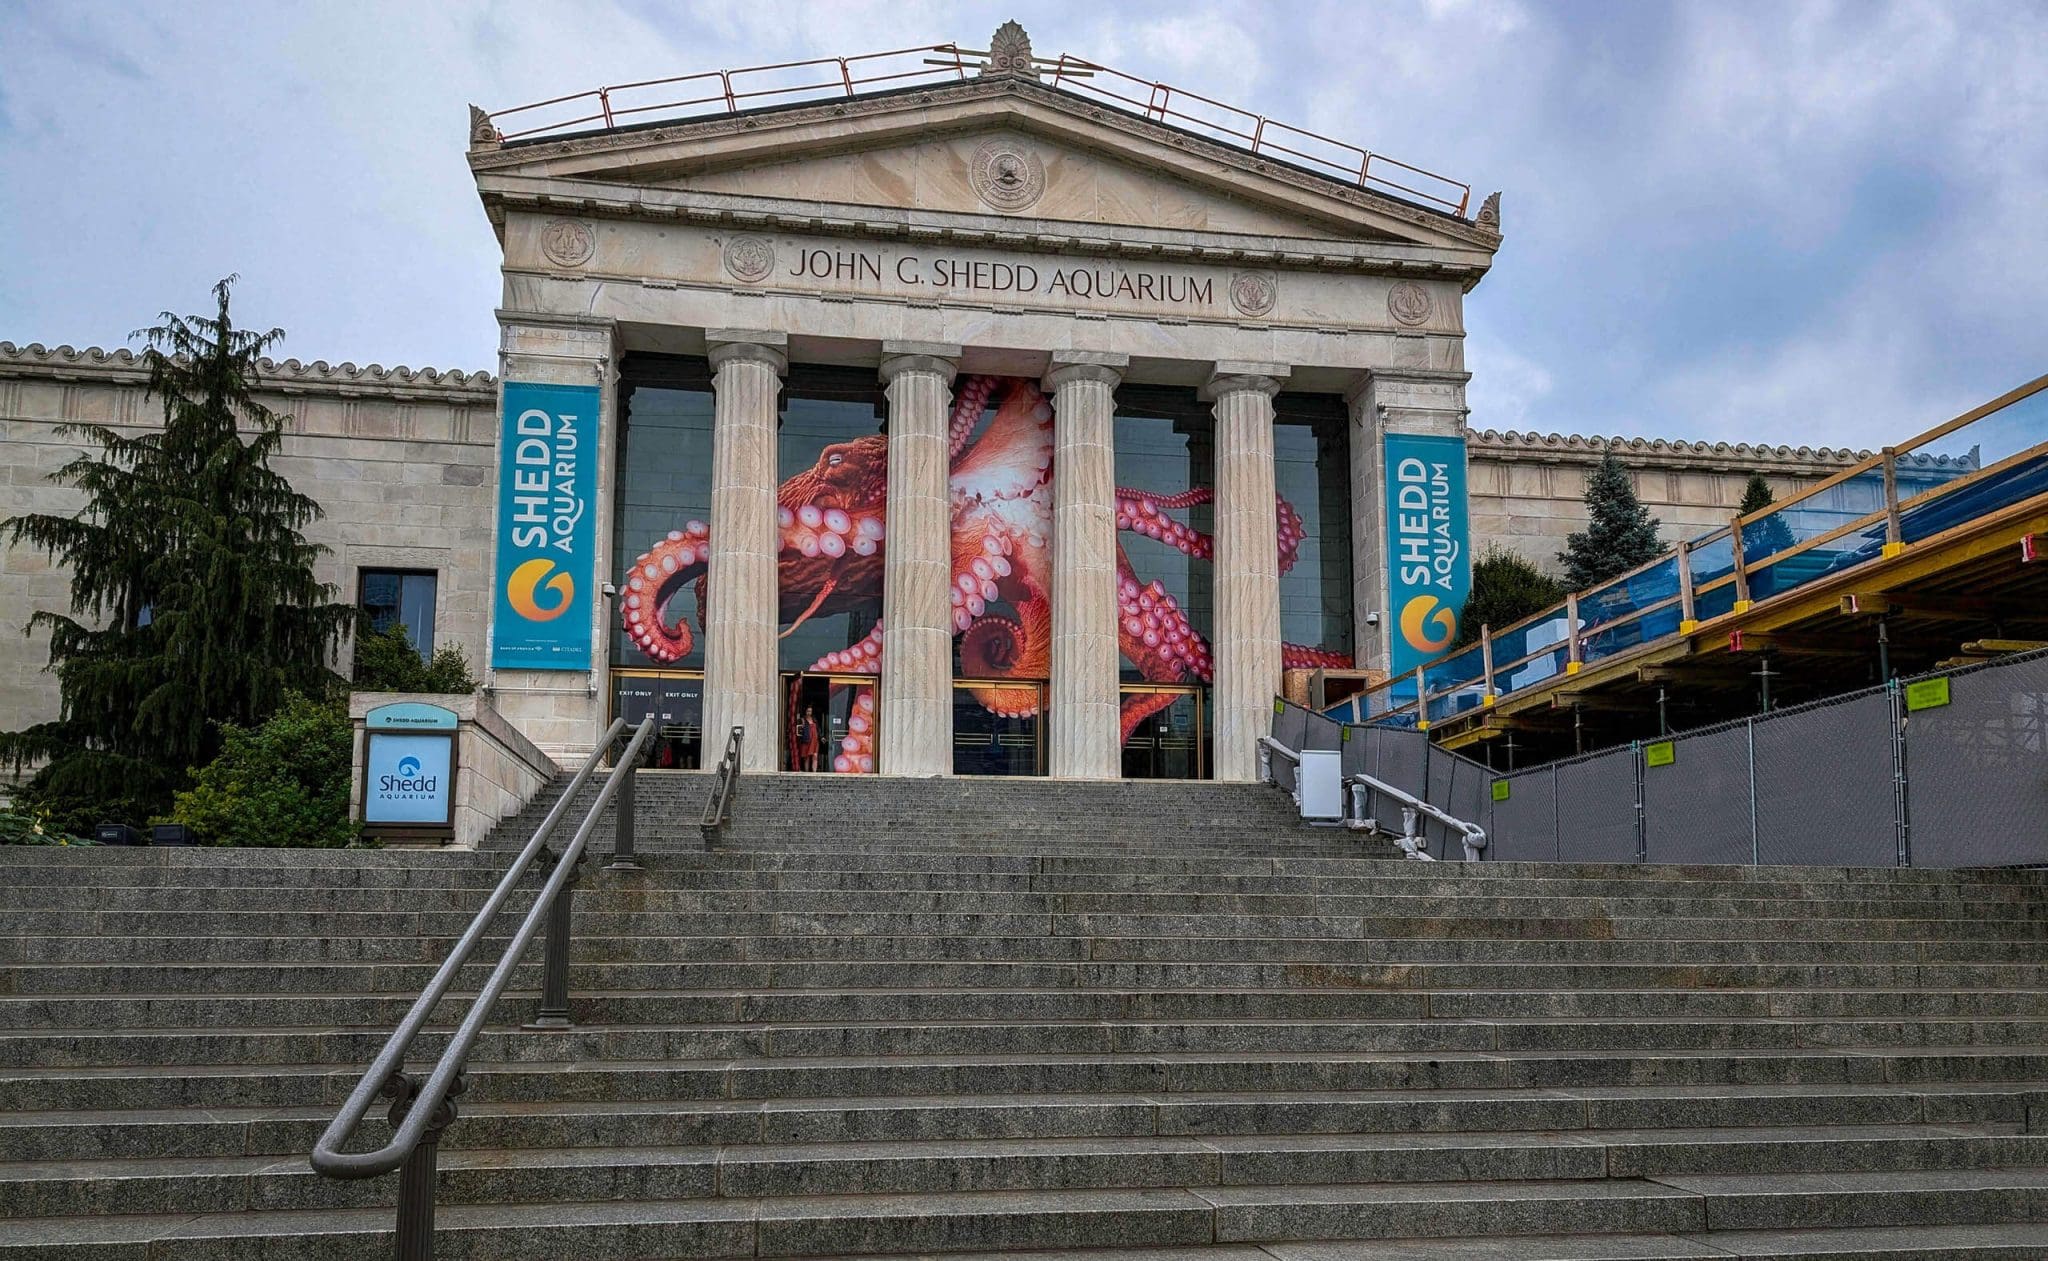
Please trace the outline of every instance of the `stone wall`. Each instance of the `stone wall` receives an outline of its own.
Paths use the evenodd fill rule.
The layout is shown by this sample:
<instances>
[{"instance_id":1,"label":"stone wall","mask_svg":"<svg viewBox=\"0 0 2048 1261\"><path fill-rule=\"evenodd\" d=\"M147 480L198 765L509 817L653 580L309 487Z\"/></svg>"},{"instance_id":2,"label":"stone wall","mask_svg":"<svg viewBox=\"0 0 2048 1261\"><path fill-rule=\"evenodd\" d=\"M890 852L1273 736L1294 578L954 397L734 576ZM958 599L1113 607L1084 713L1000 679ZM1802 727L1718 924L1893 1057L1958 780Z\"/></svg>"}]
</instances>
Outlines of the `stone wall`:
<instances>
[{"instance_id":1,"label":"stone wall","mask_svg":"<svg viewBox=\"0 0 2048 1261\"><path fill-rule=\"evenodd\" d=\"M359 571L366 568L434 570L437 580L436 643L460 645L481 675L489 607L496 385L490 374L283 362L265 366L263 405L291 418L277 469L322 505L326 515L305 533L330 550L316 568L344 601L357 599ZM74 513L84 497L47 479L81 449L56 431L62 424L88 422L138 429L161 422L158 402L145 397L146 370L132 353L0 345L0 519L24 513ZM27 546L0 546L0 730L55 717L56 679L46 672L47 635L23 633L35 609L69 609L68 577Z\"/></svg>"},{"instance_id":2,"label":"stone wall","mask_svg":"<svg viewBox=\"0 0 2048 1261\"><path fill-rule=\"evenodd\" d=\"M437 572L437 643L461 645L481 677L489 606L496 388L490 374L286 362L268 368L265 405L293 417L278 468L327 512L307 533L330 550L319 570L344 599L356 599L358 573L365 568L423 569ZM139 427L155 421L154 402L143 398L144 369L129 353L0 344L0 514L76 511L82 497L46 479L79 449L55 431L64 422L92 422ZM1605 439L1488 431L1469 431L1474 551L1500 542L1553 571L1566 534L1584 526L1584 480L1607 446ZM1617 439L1640 495L1673 539L1725 522L1751 471L1763 472L1780 495L1852 463L1857 454L1838 450ZM56 682L45 671L47 637L22 633L33 609L69 607L67 579L32 548L0 547L0 729L55 716Z\"/></svg>"},{"instance_id":3,"label":"stone wall","mask_svg":"<svg viewBox=\"0 0 2048 1261\"><path fill-rule=\"evenodd\" d=\"M1553 574L1562 572L1557 557L1570 533L1586 527L1584 496L1587 478L1610 444L1606 439L1486 430L1468 432L1469 486L1475 559L1494 544L1518 552ZM1612 445L1629 470L1638 497L1661 522L1661 535L1668 541L1692 537L1726 523L1739 503L1749 474L1762 473L1780 499L1861 459L1864 453L1839 450L1614 438Z\"/></svg>"},{"instance_id":4,"label":"stone wall","mask_svg":"<svg viewBox=\"0 0 2048 1261\"><path fill-rule=\"evenodd\" d=\"M360 818L363 808L363 777L367 748L364 721L370 710L389 704L416 702L443 707L457 716L456 775L452 846L471 850L502 820L519 812L537 793L559 775L563 769L507 721L485 697L361 692L350 696L349 714L353 725L350 816Z\"/></svg>"}]
</instances>

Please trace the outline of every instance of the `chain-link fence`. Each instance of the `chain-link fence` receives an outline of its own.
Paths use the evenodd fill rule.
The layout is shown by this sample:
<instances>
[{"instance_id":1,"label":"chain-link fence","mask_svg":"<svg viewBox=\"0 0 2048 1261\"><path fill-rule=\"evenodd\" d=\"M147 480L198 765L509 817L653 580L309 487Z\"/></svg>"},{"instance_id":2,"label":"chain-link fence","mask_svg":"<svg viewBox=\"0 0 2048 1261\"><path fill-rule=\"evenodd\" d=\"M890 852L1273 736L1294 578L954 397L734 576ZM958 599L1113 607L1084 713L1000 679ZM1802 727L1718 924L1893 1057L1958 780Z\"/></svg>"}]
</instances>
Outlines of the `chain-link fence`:
<instances>
[{"instance_id":1,"label":"chain-link fence","mask_svg":"<svg viewBox=\"0 0 2048 1261\"><path fill-rule=\"evenodd\" d=\"M1341 725L1301 707L1276 703L1274 737L1288 748L1342 749L1345 775L1365 774L1487 830L1485 860L1956 867L2048 864L2048 649L1897 681L1874 689L1501 775L1446 749L1409 727ZM1427 820L1428 852L1440 858L1462 858L1462 846L1443 824ZM1375 818L1399 819L1398 805L1366 800Z\"/></svg>"}]
</instances>

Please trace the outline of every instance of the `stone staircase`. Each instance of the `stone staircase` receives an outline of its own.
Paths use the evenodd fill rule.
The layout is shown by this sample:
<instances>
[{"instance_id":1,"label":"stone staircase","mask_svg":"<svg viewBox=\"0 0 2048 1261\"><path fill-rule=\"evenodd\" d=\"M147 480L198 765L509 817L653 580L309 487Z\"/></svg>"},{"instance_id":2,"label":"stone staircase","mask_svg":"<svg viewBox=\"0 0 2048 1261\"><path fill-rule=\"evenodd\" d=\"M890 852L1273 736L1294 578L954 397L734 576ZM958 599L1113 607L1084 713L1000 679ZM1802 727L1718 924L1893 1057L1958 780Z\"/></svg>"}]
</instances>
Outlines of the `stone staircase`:
<instances>
[{"instance_id":1,"label":"stone staircase","mask_svg":"<svg viewBox=\"0 0 2048 1261\"><path fill-rule=\"evenodd\" d=\"M1691 1261L1725 1257L2036 1261L2048 1256L2048 1138L2027 1131L2027 1097L2048 1081L2048 877L2038 874L1379 862L1351 836L1296 826L1271 790L1210 785L909 784L783 776L748 779L727 849L698 852L690 801L703 776L649 774L641 783L645 875L591 874L576 896L575 1029L530 1033L538 951L481 1042L441 1158L440 1258L483 1261L1095 1252L1127 1261ZM395 1180L331 1183L306 1167L310 1145L504 866L504 853L46 849L0 851L0 1259L373 1258L388 1254Z\"/></svg>"}]
</instances>

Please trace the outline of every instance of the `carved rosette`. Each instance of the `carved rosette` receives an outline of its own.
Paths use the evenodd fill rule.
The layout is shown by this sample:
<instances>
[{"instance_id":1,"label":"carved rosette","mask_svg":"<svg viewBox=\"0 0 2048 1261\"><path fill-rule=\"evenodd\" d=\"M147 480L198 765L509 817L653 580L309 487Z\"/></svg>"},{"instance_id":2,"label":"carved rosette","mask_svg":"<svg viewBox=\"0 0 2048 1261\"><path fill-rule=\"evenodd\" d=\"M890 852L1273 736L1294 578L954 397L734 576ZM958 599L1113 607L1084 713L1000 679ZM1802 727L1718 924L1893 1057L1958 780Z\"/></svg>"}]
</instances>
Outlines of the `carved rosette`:
<instances>
[{"instance_id":1,"label":"carved rosette","mask_svg":"<svg viewBox=\"0 0 2048 1261\"><path fill-rule=\"evenodd\" d=\"M969 163L969 181L977 197L985 204L998 211L1015 212L1027 209L1042 197L1046 186L1045 168L1038 156L1018 144L1007 141L988 141L978 147Z\"/></svg>"},{"instance_id":2,"label":"carved rosette","mask_svg":"<svg viewBox=\"0 0 2048 1261\"><path fill-rule=\"evenodd\" d=\"M762 236L740 235L729 239L722 250L723 265L730 276L743 283L756 283L767 278L775 265L775 253L772 243Z\"/></svg>"},{"instance_id":3,"label":"carved rosette","mask_svg":"<svg viewBox=\"0 0 2048 1261\"><path fill-rule=\"evenodd\" d=\"M1420 326L1429 320L1433 312L1433 301L1427 290L1416 282L1403 280L1393 285L1389 292L1387 303L1390 316L1401 325L1412 327Z\"/></svg>"},{"instance_id":4,"label":"carved rosette","mask_svg":"<svg viewBox=\"0 0 2048 1261\"><path fill-rule=\"evenodd\" d=\"M1232 276L1228 289L1229 297L1233 308L1240 314L1250 319L1268 315L1277 303L1278 285L1277 279L1272 273L1260 271L1237 272Z\"/></svg>"},{"instance_id":5,"label":"carved rosette","mask_svg":"<svg viewBox=\"0 0 2048 1261\"><path fill-rule=\"evenodd\" d=\"M561 267L575 267L587 262L594 253L594 235L589 226L577 220L557 219L546 224L541 231L541 247L548 259Z\"/></svg>"}]
</instances>

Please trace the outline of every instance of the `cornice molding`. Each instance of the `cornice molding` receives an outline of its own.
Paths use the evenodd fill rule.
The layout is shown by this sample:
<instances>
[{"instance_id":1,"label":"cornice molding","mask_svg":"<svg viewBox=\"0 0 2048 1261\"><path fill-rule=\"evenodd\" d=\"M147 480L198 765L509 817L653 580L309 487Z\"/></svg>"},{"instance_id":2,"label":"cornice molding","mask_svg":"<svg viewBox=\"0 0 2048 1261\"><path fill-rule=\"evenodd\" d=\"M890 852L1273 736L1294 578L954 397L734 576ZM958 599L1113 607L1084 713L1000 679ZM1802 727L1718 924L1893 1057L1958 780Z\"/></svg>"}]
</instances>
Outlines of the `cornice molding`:
<instances>
[{"instance_id":1,"label":"cornice molding","mask_svg":"<svg viewBox=\"0 0 2048 1261\"><path fill-rule=\"evenodd\" d=\"M1731 471L1778 472L1788 474L1844 468L1876 454L1872 451L1841 448L1595 436L1468 429L1468 449L1474 456L1512 461L1529 459L1590 464L1597 463L1610 449L1625 462L1640 465L1701 464Z\"/></svg>"},{"instance_id":2,"label":"cornice molding","mask_svg":"<svg viewBox=\"0 0 2048 1261\"><path fill-rule=\"evenodd\" d=\"M278 361L266 357L259 360L258 390L291 393L320 393L416 395L428 394L451 396L468 403L495 403L497 377L487 372L370 364L362 367L348 361L334 366L323 360L306 363L294 358ZM90 376L106 380L141 383L149 372L142 356L124 348L25 345L0 340L0 377L44 377L61 380Z\"/></svg>"}]
</instances>

